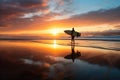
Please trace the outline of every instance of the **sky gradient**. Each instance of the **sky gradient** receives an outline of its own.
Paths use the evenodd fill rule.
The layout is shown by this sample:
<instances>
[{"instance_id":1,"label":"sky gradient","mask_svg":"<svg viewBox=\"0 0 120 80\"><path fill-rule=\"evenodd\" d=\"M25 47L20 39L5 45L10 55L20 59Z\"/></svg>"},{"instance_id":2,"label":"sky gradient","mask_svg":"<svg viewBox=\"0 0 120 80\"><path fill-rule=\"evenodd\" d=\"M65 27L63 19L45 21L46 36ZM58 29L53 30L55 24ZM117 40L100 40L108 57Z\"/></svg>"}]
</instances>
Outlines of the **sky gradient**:
<instances>
[{"instance_id":1,"label":"sky gradient","mask_svg":"<svg viewBox=\"0 0 120 80\"><path fill-rule=\"evenodd\" d=\"M73 27L78 31L82 33L82 36L101 36L108 35L106 36L116 35L120 35L120 0L0 0L0 37L19 36L28 36L53 37L62 37L65 35L63 31L67 29L71 29ZM56 35L54 35L54 33L59 33Z\"/></svg>"}]
</instances>

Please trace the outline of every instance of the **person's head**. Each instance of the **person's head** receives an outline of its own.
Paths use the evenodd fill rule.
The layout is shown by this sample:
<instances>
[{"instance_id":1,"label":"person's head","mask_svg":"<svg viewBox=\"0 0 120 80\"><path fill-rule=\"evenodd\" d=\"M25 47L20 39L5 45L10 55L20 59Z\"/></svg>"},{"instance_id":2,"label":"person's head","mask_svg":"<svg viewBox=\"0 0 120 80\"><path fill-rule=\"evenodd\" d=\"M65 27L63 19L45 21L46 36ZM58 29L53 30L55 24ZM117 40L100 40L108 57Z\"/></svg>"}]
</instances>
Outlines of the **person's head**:
<instances>
[{"instance_id":1,"label":"person's head","mask_svg":"<svg viewBox=\"0 0 120 80\"><path fill-rule=\"evenodd\" d=\"M74 30L74 27L71 29Z\"/></svg>"}]
</instances>

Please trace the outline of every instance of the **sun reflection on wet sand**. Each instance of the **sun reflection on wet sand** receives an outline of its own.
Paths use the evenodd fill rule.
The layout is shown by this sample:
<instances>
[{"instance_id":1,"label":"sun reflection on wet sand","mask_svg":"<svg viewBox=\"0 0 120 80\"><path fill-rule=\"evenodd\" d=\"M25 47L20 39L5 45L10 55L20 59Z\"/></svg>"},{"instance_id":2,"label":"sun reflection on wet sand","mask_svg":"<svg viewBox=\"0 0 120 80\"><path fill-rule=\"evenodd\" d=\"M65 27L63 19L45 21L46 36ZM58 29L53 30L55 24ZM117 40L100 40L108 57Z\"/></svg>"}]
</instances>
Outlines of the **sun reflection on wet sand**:
<instances>
[{"instance_id":1,"label":"sun reflection on wet sand","mask_svg":"<svg viewBox=\"0 0 120 80\"><path fill-rule=\"evenodd\" d=\"M53 48L57 48L57 41L55 40L53 40Z\"/></svg>"}]
</instances>

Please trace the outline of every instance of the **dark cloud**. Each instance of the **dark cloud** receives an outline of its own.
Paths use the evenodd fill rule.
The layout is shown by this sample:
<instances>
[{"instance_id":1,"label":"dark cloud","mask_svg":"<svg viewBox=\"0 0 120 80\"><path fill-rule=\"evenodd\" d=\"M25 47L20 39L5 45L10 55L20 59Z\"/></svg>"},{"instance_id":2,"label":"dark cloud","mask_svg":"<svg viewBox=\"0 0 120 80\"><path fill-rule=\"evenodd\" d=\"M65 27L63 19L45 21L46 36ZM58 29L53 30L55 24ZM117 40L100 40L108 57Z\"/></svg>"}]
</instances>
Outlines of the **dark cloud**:
<instances>
[{"instance_id":1,"label":"dark cloud","mask_svg":"<svg viewBox=\"0 0 120 80\"><path fill-rule=\"evenodd\" d=\"M25 6L29 7L30 5L30 7L36 5L34 6L38 5L42 5L44 3L45 5L44 1L45 2L49 0L1 0L1 3L7 3L12 4L10 3L15 4L22 6Z\"/></svg>"},{"instance_id":2,"label":"dark cloud","mask_svg":"<svg viewBox=\"0 0 120 80\"><path fill-rule=\"evenodd\" d=\"M107 30L109 31L105 31L104 30L103 35L110 35L108 36L113 35L120 35L120 30Z\"/></svg>"},{"instance_id":3,"label":"dark cloud","mask_svg":"<svg viewBox=\"0 0 120 80\"><path fill-rule=\"evenodd\" d=\"M4 24L0 23L0 27L5 27Z\"/></svg>"},{"instance_id":4,"label":"dark cloud","mask_svg":"<svg viewBox=\"0 0 120 80\"><path fill-rule=\"evenodd\" d=\"M70 18L65 20L61 20L62 23L71 23L78 26L87 26L92 25L107 24L116 24L120 23L120 5L119 7L107 10L103 10L103 9L96 11L89 12L85 14L80 15L82 14L78 15L80 14L76 15L75 15Z\"/></svg>"},{"instance_id":5,"label":"dark cloud","mask_svg":"<svg viewBox=\"0 0 120 80\"><path fill-rule=\"evenodd\" d=\"M28 26L35 22L36 20L40 20L39 21L40 24L38 25L43 25L45 23L46 25L45 20L47 20L55 16L59 16L63 15L61 13L63 12L67 12L62 6L68 5L67 3L71 2L73 0L55 0L52 2L52 0L0 0L0 25L3 25L4 23L4 26L14 26L8 29L4 29L7 30L12 30L24 28L25 31L25 28L28 28ZM27 15L29 14L33 16L31 18L33 19L27 18L27 19L21 16ZM52 7L56 8L53 10L58 10L58 12L56 11L50 11L51 7L54 8ZM53 2L57 5L55 6L54 6L48 3L50 3L51 1L53 4ZM46 13L44 14L40 14L42 15L37 14L37 12ZM2 31L4 31L3 28ZM60 12L59 11L60 9Z\"/></svg>"},{"instance_id":6,"label":"dark cloud","mask_svg":"<svg viewBox=\"0 0 120 80\"><path fill-rule=\"evenodd\" d=\"M120 30L105 30L107 31L99 32L86 32L82 33L82 36L111 36L120 35Z\"/></svg>"},{"instance_id":7,"label":"dark cloud","mask_svg":"<svg viewBox=\"0 0 120 80\"><path fill-rule=\"evenodd\" d=\"M26 13L35 12L39 10L40 11L47 10L48 9L48 5L46 4L48 4L47 0L1 0L0 7L0 18L1 18L0 22L2 23L6 23L7 25L7 22L17 18L18 20L18 16L22 15Z\"/></svg>"}]
</instances>

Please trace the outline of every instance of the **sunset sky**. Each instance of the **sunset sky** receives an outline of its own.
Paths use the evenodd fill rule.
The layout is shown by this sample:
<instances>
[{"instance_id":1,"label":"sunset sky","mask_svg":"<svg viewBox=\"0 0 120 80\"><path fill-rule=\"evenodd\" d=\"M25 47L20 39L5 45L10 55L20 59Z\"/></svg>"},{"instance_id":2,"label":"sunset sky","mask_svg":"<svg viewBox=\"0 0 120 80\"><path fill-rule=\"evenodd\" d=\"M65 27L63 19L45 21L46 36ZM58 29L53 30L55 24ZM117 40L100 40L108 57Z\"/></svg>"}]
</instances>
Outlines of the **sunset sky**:
<instances>
[{"instance_id":1,"label":"sunset sky","mask_svg":"<svg viewBox=\"0 0 120 80\"><path fill-rule=\"evenodd\" d=\"M67 35L63 32L65 31L63 30L70 29L73 27L78 31L82 33L82 36L87 36L108 35L120 35L120 0L0 0L0 37L19 36L32 36L48 37L46 38L53 37L62 37Z\"/></svg>"}]
</instances>

